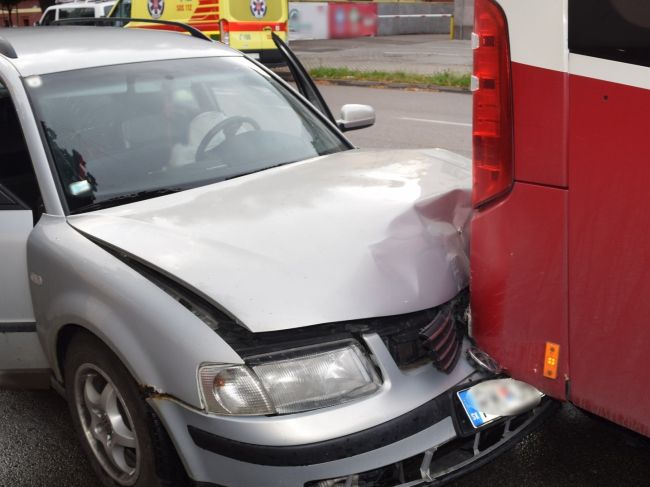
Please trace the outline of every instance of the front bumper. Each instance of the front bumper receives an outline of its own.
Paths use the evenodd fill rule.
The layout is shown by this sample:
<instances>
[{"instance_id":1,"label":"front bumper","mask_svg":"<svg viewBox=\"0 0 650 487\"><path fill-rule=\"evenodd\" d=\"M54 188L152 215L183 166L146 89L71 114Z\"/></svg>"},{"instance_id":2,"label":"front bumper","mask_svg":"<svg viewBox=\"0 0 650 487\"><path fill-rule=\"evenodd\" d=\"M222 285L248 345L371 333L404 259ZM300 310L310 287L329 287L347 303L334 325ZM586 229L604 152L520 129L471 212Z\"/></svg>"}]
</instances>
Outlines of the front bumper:
<instances>
[{"instance_id":1,"label":"front bumper","mask_svg":"<svg viewBox=\"0 0 650 487\"><path fill-rule=\"evenodd\" d=\"M533 410L482 429L464 437L460 436L443 445L436 445L417 455L377 469L343 477L307 483L304 487L342 487L346 486L371 487L431 487L444 485L479 468L514 446L524 437L531 432L556 410L560 403L547 398Z\"/></svg>"},{"instance_id":2,"label":"front bumper","mask_svg":"<svg viewBox=\"0 0 650 487\"><path fill-rule=\"evenodd\" d=\"M385 379L383 391L362 401L302 414L273 417L238 418L218 418L195 411L169 399L149 399L151 404L165 424L185 465L188 475L200 485L236 487L265 486L336 487L348 485L380 487L436 485L476 468L515 443L551 411L553 403L548 399L530 413L498 422L476 432L469 423L456 397L455 391L488 377L476 371L463 358L449 375L440 373L428 365L412 370L382 369ZM378 337L365 339L381 363L386 364L386 351ZM422 388L427 388L428 400L413 403L422 397Z\"/></svg>"},{"instance_id":3,"label":"front bumper","mask_svg":"<svg viewBox=\"0 0 650 487\"><path fill-rule=\"evenodd\" d=\"M308 487L422 487L443 485L482 466L513 446L536 427L555 410L558 403L546 398L537 408L524 414L505 420L465 436L456 436L453 418L447 417L418 436L426 444L431 445L420 453L373 469L342 476L331 476L335 472L341 472L350 461L358 469L371 458L364 454L350 456L347 462L339 462L346 457L337 458L340 452L346 448L348 438L341 438L332 444L330 453L334 461L326 461L320 470L331 470L328 477L309 481L297 478L297 471L289 471L274 483L267 478L254 480L255 485L294 485ZM206 450L226 454L231 457L240 456L240 460L260 464L288 467L291 462L295 468L310 469L312 477L318 473L309 462L317 463L325 451L326 445L306 445L293 448L274 457L273 452L252 445L250 451L245 451L242 445L235 445L232 451L226 452L218 441L211 443L211 435L199 434L194 430L191 434L197 445ZM406 442L396 442L368 452L374 458L390 455L395 452L403 453ZM309 461L310 450L315 447L324 447L321 451L314 451L315 457ZM202 487L216 487L222 484L199 482ZM235 485L248 485L239 480Z\"/></svg>"}]
</instances>

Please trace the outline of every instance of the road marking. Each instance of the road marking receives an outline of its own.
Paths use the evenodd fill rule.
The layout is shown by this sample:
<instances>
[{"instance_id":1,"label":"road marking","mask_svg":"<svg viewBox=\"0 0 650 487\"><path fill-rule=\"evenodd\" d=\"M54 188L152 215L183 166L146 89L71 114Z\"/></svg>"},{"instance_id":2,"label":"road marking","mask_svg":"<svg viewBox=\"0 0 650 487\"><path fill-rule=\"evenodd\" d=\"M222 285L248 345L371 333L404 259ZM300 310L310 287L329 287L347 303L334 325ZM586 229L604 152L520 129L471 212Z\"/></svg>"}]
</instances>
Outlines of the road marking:
<instances>
[{"instance_id":1,"label":"road marking","mask_svg":"<svg viewBox=\"0 0 650 487\"><path fill-rule=\"evenodd\" d=\"M400 120L404 120L421 122L428 123L440 124L456 126L470 127L473 125L470 123L453 122L449 121L439 120L424 119L408 117L399 117Z\"/></svg>"},{"instance_id":2,"label":"road marking","mask_svg":"<svg viewBox=\"0 0 650 487\"><path fill-rule=\"evenodd\" d=\"M395 14L395 15L392 14L388 15L377 15L378 18L437 18L452 17L452 14Z\"/></svg>"},{"instance_id":3,"label":"road marking","mask_svg":"<svg viewBox=\"0 0 650 487\"><path fill-rule=\"evenodd\" d=\"M383 54L386 55L421 55L428 56L430 55L441 56L465 58L470 59L470 54L460 53L448 53L432 51L384 51Z\"/></svg>"}]
</instances>

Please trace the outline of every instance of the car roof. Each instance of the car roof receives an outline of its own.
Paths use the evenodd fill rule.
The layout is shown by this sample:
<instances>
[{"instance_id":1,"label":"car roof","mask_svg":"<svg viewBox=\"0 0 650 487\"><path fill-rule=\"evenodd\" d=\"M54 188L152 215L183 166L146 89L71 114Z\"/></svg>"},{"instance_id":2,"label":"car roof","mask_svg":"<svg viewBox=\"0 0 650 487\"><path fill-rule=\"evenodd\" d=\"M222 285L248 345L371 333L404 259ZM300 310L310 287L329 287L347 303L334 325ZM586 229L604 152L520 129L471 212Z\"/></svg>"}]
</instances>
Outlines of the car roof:
<instances>
[{"instance_id":1,"label":"car roof","mask_svg":"<svg viewBox=\"0 0 650 487\"><path fill-rule=\"evenodd\" d=\"M104 0L106 1L80 2L69 2L52 5L45 10L51 10L67 8L93 8L97 6L102 6L110 4L112 5L116 3L117 0Z\"/></svg>"},{"instance_id":2,"label":"car roof","mask_svg":"<svg viewBox=\"0 0 650 487\"><path fill-rule=\"evenodd\" d=\"M0 44L8 46L15 52L15 56L4 56L12 63L22 76L28 76L110 65L159 60L199 57L230 56L242 55L220 43L207 41L177 32L147 29L131 29L111 27L53 26L51 27L29 27L0 30Z\"/></svg>"}]
</instances>

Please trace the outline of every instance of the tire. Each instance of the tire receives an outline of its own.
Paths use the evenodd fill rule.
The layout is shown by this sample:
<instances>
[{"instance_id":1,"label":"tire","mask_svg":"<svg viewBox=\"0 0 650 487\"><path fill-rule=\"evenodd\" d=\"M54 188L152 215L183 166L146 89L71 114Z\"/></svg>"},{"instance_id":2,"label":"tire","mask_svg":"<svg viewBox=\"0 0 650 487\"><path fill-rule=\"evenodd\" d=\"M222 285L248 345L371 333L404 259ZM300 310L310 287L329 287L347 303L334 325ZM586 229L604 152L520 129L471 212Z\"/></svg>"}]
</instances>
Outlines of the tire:
<instances>
[{"instance_id":1,"label":"tire","mask_svg":"<svg viewBox=\"0 0 650 487\"><path fill-rule=\"evenodd\" d=\"M68 404L76 434L97 476L105 487L171 487L191 485L172 443L156 414L147 404L135 381L116 355L98 339L88 333L80 332L72 338L64 358L64 377Z\"/></svg>"}]
</instances>

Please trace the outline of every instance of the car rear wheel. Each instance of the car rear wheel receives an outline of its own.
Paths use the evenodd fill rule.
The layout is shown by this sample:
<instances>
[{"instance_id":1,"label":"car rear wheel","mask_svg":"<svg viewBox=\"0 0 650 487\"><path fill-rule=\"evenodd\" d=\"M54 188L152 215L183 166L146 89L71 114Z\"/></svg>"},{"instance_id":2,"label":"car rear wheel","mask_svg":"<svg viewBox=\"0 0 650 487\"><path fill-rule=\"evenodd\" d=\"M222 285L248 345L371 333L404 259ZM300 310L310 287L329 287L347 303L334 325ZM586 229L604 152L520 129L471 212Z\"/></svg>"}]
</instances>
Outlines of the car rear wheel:
<instances>
[{"instance_id":1,"label":"car rear wheel","mask_svg":"<svg viewBox=\"0 0 650 487\"><path fill-rule=\"evenodd\" d=\"M101 341L88 333L79 333L73 337L65 355L64 366L66 393L74 427L93 468L104 485L108 487L163 487L189 485L188 479L170 440L156 415L146 403L136 383L122 363Z\"/></svg>"}]
</instances>

